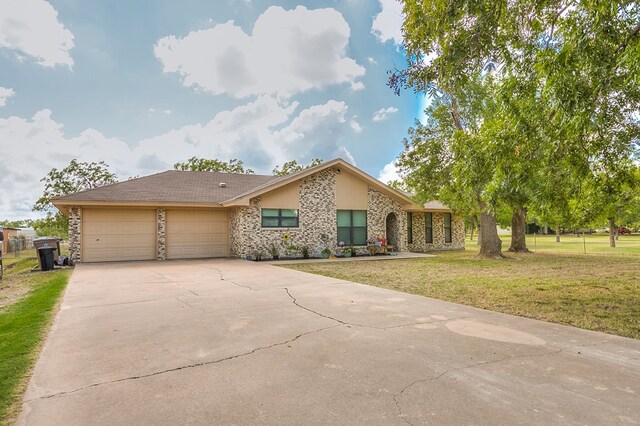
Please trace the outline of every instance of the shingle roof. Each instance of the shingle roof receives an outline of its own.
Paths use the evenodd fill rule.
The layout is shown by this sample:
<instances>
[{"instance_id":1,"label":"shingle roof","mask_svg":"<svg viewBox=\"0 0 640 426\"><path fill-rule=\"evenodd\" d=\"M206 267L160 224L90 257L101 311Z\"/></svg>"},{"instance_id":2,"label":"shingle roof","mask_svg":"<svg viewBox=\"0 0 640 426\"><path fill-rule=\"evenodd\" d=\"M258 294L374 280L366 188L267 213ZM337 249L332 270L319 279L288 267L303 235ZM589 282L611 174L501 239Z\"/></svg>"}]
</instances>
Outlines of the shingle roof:
<instances>
[{"instance_id":1,"label":"shingle roof","mask_svg":"<svg viewBox=\"0 0 640 426\"><path fill-rule=\"evenodd\" d=\"M446 211L450 211L451 209L450 208L439 201L435 200L433 200L428 202L423 205L423 208L427 210L433 210L435 211L439 210Z\"/></svg>"},{"instance_id":2,"label":"shingle roof","mask_svg":"<svg viewBox=\"0 0 640 426\"><path fill-rule=\"evenodd\" d=\"M273 182L283 177L261 175L212 172L200 172L171 170L165 172L121 182L72 194L54 199L54 201L93 201L116 202L145 202L217 204L269 182ZM225 187L221 187L219 183L226 183Z\"/></svg>"}]
</instances>

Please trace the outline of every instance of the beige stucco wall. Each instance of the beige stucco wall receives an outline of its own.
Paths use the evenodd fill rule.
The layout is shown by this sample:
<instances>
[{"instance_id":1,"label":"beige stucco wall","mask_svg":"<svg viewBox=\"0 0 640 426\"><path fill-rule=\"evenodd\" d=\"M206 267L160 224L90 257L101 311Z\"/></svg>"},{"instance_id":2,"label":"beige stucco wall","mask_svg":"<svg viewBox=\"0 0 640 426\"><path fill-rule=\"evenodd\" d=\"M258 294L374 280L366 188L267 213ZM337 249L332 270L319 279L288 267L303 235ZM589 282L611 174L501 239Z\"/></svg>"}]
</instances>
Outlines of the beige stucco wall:
<instances>
[{"instance_id":1,"label":"beige stucco wall","mask_svg":"<svg viewBox=\"0 0 640 426\"><path fill-rule=\"evenodd\" d=\"M367 183L356 177L346 172L342 172L336 175L336 208L340 210L368 210L368 187Z\"/></svg>"},{"instance_id":2,"label":"beige stucco wall","mask_svg":"<svg viewBox=\"0 0 640 426\"><path fill-rule=\"evenodd\" d=\"M270 192L266 193L261 196L261 207L264 208L291 209L300 209L300 182L294 182Z\"/></svg>"}]
</instances>

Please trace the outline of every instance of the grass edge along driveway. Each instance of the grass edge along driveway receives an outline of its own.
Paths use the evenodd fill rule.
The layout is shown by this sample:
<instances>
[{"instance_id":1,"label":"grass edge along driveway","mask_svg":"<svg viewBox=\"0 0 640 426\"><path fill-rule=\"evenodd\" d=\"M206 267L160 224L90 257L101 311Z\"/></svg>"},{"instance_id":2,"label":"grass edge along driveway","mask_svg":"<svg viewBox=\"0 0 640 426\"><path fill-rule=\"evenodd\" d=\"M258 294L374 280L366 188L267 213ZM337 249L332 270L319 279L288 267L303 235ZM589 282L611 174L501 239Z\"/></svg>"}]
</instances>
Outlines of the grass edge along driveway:
<instances>
[{"instance_id":1,"label":"grass edge along driveway","mask_svg":"<svg viewBox=\"0 0 640 426\"><path fill-rule=\"evenodd\" d=\"M21 300L0 309L0 424L10 424L15 418L19 411L21 398L29 378L30 372L38 358L41 346L57 309L58 303L68 281L71 271L67 270L42 273L23 272L32 275L28 278L32 283L32 290Z\"/></svg>"},{"instance_id":2,"label":"grass edge along driveway","mask_svg":"<svg viewBox=\"0 0 640 426\"><path fill-rule=\"evenodd\" d=\"M405 260L383 260L376 262L335 262L281 265L292 269L467 305L489 310L633 338L640 340L640 255L583 255L558 253L508 254L508 259L498 260L479 259L474 251L441 252L432 258Z\"/></svg>"}]
</instances>

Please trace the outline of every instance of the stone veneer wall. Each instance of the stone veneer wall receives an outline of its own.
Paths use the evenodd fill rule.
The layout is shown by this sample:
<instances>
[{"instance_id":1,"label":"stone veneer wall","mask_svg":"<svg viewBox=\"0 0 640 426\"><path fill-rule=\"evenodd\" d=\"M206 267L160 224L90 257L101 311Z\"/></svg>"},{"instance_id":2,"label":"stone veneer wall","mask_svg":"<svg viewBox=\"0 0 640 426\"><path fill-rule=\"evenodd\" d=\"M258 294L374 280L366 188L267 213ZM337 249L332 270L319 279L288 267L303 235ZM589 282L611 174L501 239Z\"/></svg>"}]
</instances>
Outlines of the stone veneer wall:
<instances>
[{"instance_id":1,"label":"stone veneer wall","mask_svg":"<svg viewBox=\"0 0 640 426\"><path fill-rule=\"evenodd\" d=\"M423 213L414 212L412 225L413 231L413 244L407 245L410 251L420 252L436 250L453 250L464 249L465 245L464 224L463 217L452 215L452 243L445 243L444 232L444 213L436 212L432 212L432 231L433 243L426 244L425 239L425 221Z\"/></svg>"},{"instance_id":2,"label":"stone veneer wall","mask_svg":"<svg viewBox=\"0 0 640 426\"><path fill-rule=\"evenodd\" d=\"M69 209L69 229L68 233L69 239L69 257L71 265L81 261L81 252L82 228L81 224L82 216L82 209L78 207L73 207Z\"/></svg>"},{"instance_id":3,"label":"stone veneer wall","mask_svg":"<svg viewBox=\"0 0 640 426\"><path fill-rule=\"evenodd\" d=\"M230 255L234 257L241 257L254 256L256 252L261 252L264 258L270 258L272 244L277 247L281 256L285 256L285 245L283 241L283 234L289 234L291 244L298 246L308 246L312 257L320 256L320 252L325 246L335 250L337 237L336 208L336 185L335 170L327 169L309 176L301 181L300 192L299 228L261 228L261 203L260 196L250 200L250 207L240 207L231 212L229 221L230 231Z\"/></svg>"},{"instance_id":4,"label":"stone veneer wall","mask_svg":"<svg viewBox=\"0 0 640 426\"><path fill-rule=\"evenodd\" d=\"M323 170L302 180L300 188L299 228L261 228L261 201L259 196L250 200L250 206L237 208L231 212L229 221L230 233L230 256L235 257L246 258L260 252L264 258L271 258L271 244L278 246L280 256L286 256L283 235L288 234L290 238L290 243L299 246L308 246L312 257L320 256L320 252L325 246L335 252L337 248L336 181L334 170ZM368 193L367 228L367 238L386 237L386 217L393 212L397 217L400 237L396 249L400 251L408 249L406 227L406 214L401 203L370 187ZM358 254L367 254L366 248L358 248Z\"/></svg>"},{"instance_id":5,"label":"stone veneer wall","mask_svg":"<svg viewBox=\"0 0 640 426\"><path fill-rule=\"evenodd\" d=\"M156 210L157 214L157 242L156 246L157 254L157 260L166 260L166 210L163 208L159 208Z\"/></svg>"},{"instance_id":6,"label":"stone veneer wall","mask_svg":"<svg viewBox=\"0 0 640 426\"><path fill-rule=\"evenodd\" d=\"M391 212L396 214L399 227L399 241L395 249L398 251L406 250L407 246L406 217L406 213L400 203L392 199L386 195L369 187L368 194L367 229L367 235L369 239L373 238L382 237L387 238L386 219ZM362 251L366 252L366 248Z\"/></svg>"}]
</instances>

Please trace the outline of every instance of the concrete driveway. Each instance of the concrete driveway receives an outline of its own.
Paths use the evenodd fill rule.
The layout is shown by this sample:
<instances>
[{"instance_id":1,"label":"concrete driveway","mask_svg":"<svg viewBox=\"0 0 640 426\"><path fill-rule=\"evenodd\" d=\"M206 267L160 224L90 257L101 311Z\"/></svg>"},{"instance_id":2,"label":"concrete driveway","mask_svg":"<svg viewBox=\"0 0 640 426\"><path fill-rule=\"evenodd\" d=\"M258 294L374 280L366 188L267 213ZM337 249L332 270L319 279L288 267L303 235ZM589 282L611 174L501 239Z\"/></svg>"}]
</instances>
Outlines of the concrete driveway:
<instances>
[{"instance_id":1,"label":"concrete driveway","mask_svg":"<svg viewBox=\"0 0 640 426\"><path fill-rule=\"evenodd\" d=\"M28 388L18 423L35 425L140 424L385 424L640 424L640 342L633 340L495 313L257 263L234 260L209 260L80 265L76 268Z\"/></svg>"}]
</instances>

